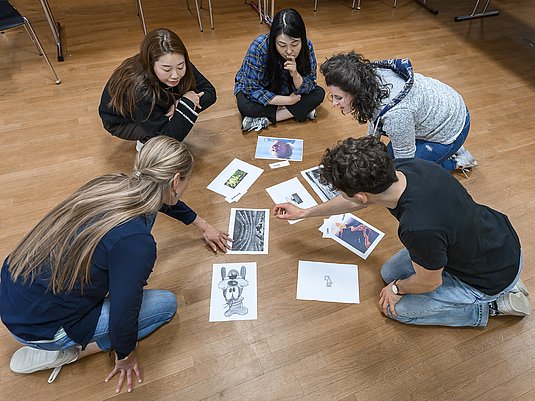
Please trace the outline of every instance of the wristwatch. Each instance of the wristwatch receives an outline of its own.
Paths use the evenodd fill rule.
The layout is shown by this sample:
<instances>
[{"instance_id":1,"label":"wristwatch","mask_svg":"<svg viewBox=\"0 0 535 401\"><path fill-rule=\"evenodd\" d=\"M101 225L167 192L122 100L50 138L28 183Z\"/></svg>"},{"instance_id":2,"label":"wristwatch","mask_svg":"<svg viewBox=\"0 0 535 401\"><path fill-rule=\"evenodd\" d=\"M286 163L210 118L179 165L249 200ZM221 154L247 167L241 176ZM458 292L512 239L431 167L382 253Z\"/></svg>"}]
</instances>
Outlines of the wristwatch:
<instances>
[{"instance_id":1,"label":"wristwatch","mask_svg":"<svg viewBox=\"0 0 535 401\"><path fill-rule=\"evenodd\" d=\"M396 295L402 296L400 295L402 295L397 284L400 279L396 279L392 284L391 286L392 292Z\"/></svg>"}]
</instances>

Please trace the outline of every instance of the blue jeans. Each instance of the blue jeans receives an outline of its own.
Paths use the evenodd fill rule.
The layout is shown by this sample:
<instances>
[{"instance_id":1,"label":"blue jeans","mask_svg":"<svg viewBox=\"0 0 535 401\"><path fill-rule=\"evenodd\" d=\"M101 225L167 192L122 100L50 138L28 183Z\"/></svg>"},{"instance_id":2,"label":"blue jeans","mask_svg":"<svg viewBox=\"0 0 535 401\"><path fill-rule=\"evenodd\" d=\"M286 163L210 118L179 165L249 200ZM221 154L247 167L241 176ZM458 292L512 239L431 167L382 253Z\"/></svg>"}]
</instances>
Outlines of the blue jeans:
<instances>
[{"instance_id":1,"label":"blue jeans","mask_svg":"<svg viewBox=\"0 0 535 401\"><path fill-rule=\"evenodd\" d=\"M138 340L147 336L164 324L170 321L176 312L177 308L176 297L172 292L161 290L149 290L143 290L143 297L138 320ZM109 335L109 321L110 299L106 298L93 336L89 343L95 342L101 351L110 351L112 347ZM56 334L53 340L29 341L24 340L15 336L18 341L34 348L46 350L57 350L71 348L78 345L76 342L68 337L62 327Z\"/></svg>"},{"instance_id":2,"label":"blue jeans","mask_svg":"<svg viewBox=\"0 0 535 401\"><path fill-rule=\"evenodd\" d=\"M465 283L443 270L442 277L442 285L432 292L421 294L409 294L403 295L395 306L398 317L392 316L388 308L388 317L403 323L422 325L467 326L486 326L489 318L489 302L495 301L500 295L510 292L519 280L522 269L522 256L521 254L518 274L510 285L500 293L495 295L487 295ZM415 273L408 250L404 248L386 262L381 270L381 275L386 284L398 279L405 279Z\"/></svg>"},{"instance_id":3,"label":"blue jeans","mask_svg":"<svg viewBox=\"0 0 535 401\"><path fill-rule=\"evenodd\" d=\"M468 135L470 128L470 115L467 109L466 114L465 124L461 132L451 144L442 144L419 139L416 139L416 149L415 158L431 161L441 165L445 169L448 171L452 171L456 169L457 165L455 160L450 157L463 145ZM394 157L391 142L388 145L388 151L391 157Z\"/></svg>"}]
</instances>

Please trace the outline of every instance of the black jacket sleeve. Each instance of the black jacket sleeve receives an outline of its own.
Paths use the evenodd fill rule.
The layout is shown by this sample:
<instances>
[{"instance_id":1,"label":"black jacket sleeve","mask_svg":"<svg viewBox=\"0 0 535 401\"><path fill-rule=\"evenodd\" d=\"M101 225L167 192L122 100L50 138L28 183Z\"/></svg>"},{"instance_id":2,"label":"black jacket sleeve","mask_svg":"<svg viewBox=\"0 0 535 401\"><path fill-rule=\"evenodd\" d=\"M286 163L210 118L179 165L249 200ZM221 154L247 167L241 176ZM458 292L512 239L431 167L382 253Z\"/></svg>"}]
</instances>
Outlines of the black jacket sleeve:
<instances>
[{"instance_id":1,"label":"black jacket sleeve","mask_svg":"<svg viewBox=\"0 0 535 401\"><path fill-rule=\"evenodd\" d=\"M196 86L195 92L199 93L204 91L204 95L201 97L200 102L201 109L199 111L201 112L205 110L215 103L216 99L216 91L214 86L198 71L196 67L192 64Z\"/></svg>"}]
</instances>

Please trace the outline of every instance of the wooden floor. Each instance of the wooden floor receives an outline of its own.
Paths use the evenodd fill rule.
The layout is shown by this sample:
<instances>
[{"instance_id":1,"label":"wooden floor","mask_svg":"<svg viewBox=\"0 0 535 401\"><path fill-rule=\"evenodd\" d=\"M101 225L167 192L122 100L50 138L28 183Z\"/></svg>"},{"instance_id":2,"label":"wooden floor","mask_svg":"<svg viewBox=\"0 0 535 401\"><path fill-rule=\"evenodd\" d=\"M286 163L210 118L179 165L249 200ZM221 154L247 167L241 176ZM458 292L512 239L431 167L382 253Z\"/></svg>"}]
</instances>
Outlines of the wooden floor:
<instances>
[{"instance_id":1,"label":"wooden floor","mask_svg":"<svg viewBox=\"0 0 535 401\"><path fill-rule=\"evenodd\" d=\"M114 361L103 353L65 367L54 384L47 384L48 372L17 376L8 369L10 357L19 346L2 325L0 329L0 400L9 400L323 400L535 400L535 318L493 318L485 329L426 327L413 327L387 320L377 309L378 294L383 285L378 271L382 265L400 246L395 219L384 209L372 207L358 215L387 234L367 260L362 260L330 239L321 239L319 218L292 225L271 219L269 255L242 256L214 254L206 248L198 231L160 215L153 231L160 254L148 287L173 290L179 302L179 313L170 323L139 344L139 356L145 379L131 394L114 395L114 383L102 383ZM535 7L530 0L493 0L490 7L501 10L501 16L455 24L452 17L470 12L473 2L429 0L441 10L435 17L410 0L399 0L395 10L389 0L364 0L360 11L352 10L350 0L320 0L317 13L313 13L313 2L279 0L276 9L292 6L303 14L319 63L334 53L355 49L371 59L409 57L417 71L444 81L462 93L472 114L472 128L466 144L480 164L469 179L455 175L478 201L508 214L523 243L525 283L535 294L535 92L535 49L528 42L535 39ZM65 63L55 61L54 44L38 1L12 0L34 25L63 82L58 87L22 28L0 35L0 255L4 258L27 231L53 206L88 180L100 174L131 170L135 145L112 137L103 130L97 111L101 91L110 74L123 59L136 53L143 34L131 0L51 0L51 5L65 32ZM365 135L365 128L325 103L318 110L318 121L304 123L286 122L270 128L264 134L304 139L305 160L271 171L266 160L253 159L257 133L243 135L233 93L233 79L251 40L267 30L244 1L214 0L215 30L209 31L208 13L204 11L205 33L198 30L195 14L188 13L185 2L172 0L144 1L148 29L163 26L173 29L184 39L194 63L217 86L218 102L202 116L186 141L196 158L195 174L183 199L218 228L227 229L231 207L269 208L273 205L264 188L297 176L301 170L317 165L323 150L344 137ZM216 263L254 261L258 263L258 319L253 321L208 323L212 264ZM354 305L296 300L297 260L359 264L360 304ZM263 168L265 172L238 204L229 204L205 187L235 156Z\"/></svg>"}]
</instances>

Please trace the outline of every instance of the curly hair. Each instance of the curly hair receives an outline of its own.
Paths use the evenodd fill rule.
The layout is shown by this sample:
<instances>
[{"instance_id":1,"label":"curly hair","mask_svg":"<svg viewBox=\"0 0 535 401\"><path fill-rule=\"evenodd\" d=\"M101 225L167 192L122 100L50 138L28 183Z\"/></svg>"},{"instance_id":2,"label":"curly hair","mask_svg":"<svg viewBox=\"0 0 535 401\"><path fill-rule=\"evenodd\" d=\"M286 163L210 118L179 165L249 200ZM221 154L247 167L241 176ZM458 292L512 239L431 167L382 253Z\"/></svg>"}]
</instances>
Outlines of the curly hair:
<instances>
[{"instance_id":1,"label":"curly hair","mask_svg":"<svg viewBox=\"0 0 535 401\"><path fill-rule=\"evenodd\" d=\"M371 136L367 136L356 139L348 138L339 142L332 148L325 151L321 162L320 177L322 184L329 185L351 197L360 192L365 192L373 194L378 194L387 190L392 184L398 180L393 160L388 153L386 145L376 138Z\"/></svg>"},{"instance_id":2,"label":"curly hair","mask_svg":"<svg viewBox=\"0 0 535 401\"><path fill-rule=\"evenodd\" d=\"M327 86L336 86L353 97L351 103L353 116L359 123L364 124L371 120L374 112L379 108L381 101L389 96L389 85L383 83L377 74L375 66L361 54L352 51L348 53L341 53L333 56L323 63L320 67L320 71L324 75Z\"/></svg>"}]
</instances>

